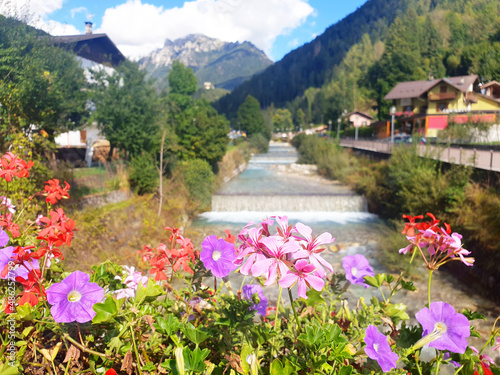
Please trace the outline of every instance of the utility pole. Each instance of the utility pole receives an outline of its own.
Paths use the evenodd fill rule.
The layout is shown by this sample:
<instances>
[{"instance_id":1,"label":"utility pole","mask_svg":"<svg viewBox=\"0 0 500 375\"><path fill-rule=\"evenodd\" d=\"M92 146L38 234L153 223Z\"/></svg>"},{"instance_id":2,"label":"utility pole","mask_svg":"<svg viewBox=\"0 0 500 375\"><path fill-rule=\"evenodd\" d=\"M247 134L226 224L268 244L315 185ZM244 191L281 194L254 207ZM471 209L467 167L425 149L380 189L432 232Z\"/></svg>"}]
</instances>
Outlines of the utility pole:
<instances>
[{"instance_id":1,"label":"utility pole","mask_svg":"<svg viewBox=\"0 0 500 375\"><path fill-rule=\"evenodd\" d=\"M390 109L391 117L391 143L394 143L394 116L396 111L396 107L394 106L393 105Z\"/></svg>"}]
</instances>

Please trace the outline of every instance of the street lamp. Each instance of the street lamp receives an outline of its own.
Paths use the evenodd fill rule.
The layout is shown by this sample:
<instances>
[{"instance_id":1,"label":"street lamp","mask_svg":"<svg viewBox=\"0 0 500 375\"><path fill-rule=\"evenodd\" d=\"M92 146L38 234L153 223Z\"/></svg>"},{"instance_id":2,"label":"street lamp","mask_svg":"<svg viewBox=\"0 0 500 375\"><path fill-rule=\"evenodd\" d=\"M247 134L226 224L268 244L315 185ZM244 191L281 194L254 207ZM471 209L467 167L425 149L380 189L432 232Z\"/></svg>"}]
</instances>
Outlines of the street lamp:
<instances>
[{"instance_id":1,"label":"street lamp","mask_svg":"<svg viewBox=\"0 0 500 375\"><path fill-rule=\"evenodd\" d=\"M332 120L330 120L328 121L329 127L329 133L328 137L331 141L331 134Z\"/></svg>"},{"instance_id":2,"label":"street lamp","mask_svg":"<svg viewBox=\"0 0 500 375\"><path fill-rule=\"evenodd\" d=\"M337 123L337 135L336 133L337 142L339 142L340 132L340 130L341 118L338 118Z\"/></svg>"},{"instance_id":3,"label":"street lamp","mask_svg":"<svg viewBox=\"0 0 500 375\"><path fill-rule=\"evenodd\" d=\"M391 143L394 143L394 116L396 111L396 107L394 106L393 105L390 109L391 117Z\"/></svg>"}]
</instances>

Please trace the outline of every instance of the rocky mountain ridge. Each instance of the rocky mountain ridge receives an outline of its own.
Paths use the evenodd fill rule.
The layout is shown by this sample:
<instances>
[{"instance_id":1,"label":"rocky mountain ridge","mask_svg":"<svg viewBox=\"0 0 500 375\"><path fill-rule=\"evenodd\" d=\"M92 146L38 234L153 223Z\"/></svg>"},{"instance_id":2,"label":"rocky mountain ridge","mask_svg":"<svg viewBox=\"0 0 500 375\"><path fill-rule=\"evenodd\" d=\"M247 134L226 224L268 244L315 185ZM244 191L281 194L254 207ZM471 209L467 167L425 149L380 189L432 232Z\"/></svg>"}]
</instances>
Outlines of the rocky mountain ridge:
<instances>
[{"instance_id":1,"label":"rocky mountain ridge","mask_svg":"<svg viewBox=\"0 0 500 375\"><path fill-rule=\"evenodd\" d=\"M226 42L199 34L192 34L172 41L167 38L163 47L152 52L147 56L139 60L140 67L147 70L148 76L156 80L156 84L159 89L165 88L168 84L167 76L173 61L178 60L187 66L192 68L198 79L200 88L204 82L210 82L217 88L231 90L257 73L262 71L272 63L262 51L258 49L250 42Z\"/></svg>"}]
</instances>

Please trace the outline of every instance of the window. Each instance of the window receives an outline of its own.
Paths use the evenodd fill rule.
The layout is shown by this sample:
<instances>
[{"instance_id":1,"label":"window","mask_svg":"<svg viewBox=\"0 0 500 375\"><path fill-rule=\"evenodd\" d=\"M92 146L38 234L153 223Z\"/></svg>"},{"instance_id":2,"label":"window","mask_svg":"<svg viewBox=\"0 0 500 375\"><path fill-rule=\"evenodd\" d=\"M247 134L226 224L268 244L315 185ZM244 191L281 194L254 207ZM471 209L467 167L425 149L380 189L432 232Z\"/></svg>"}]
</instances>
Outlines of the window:
<instances>
[{"instance_id":1,"label":"window","mask_svg":"<svg viewBox=\"0 0 500 375\"><path fill-rule=\"evenodd\" d=\"M441 85L440 88L440 93L446 93L447 91L447 86L445 85Z\"/></svg>"},{"instance_id":2,"label":"window","mask_svg":"<svg viewBox=\"0 0 500 375\"><path fill-rule=\"evenodd\" d=\"M446 103L437 103L436 106L436 111L438 112L442 112L446 110L448 108L448 104Z\"/></svg>"}]
</instances>

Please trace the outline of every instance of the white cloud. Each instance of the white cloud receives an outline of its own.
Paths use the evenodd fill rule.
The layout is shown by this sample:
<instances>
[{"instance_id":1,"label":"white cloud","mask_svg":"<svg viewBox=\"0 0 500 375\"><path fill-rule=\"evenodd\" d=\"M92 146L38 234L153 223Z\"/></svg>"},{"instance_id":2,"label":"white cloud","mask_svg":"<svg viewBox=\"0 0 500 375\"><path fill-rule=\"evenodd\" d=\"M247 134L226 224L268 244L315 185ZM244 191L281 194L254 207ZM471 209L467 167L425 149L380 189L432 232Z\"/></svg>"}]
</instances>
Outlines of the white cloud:
<instances>
[{"instance_id":1,"label":"white cloud","mask_svg":"<svg viewBox=\"0 0 500 375\"><path fill-rule=\"evenodd\" d=\"M62 8L64 0L0 0L0 14L8 16L14 17L32 26L43 30L53 35L69 35L80 34L80 31L72 25L62 23L54 21L48 19L48 15L57 10Z\"/></svg>"},{"instance_id":2,"label":"white cloud","mask_svg":"<svg viewBox=\"0 0 500 375\"><path fill-rule=\"evenodd\" d=\"M0 3L0 13L6 15L14 16L18 16L18 18L23 18L37 16L44 17L49 14L57 10L62 8L63 2L65 0L2 0Z\"/></svg>"},{"instance_id":3,"label":"white cloud","mask_svg":"<svg viewBox=\"0 0 500 375\"><path fill-rule=\"evenodd\" d=\"M194 33L199 33L226 41L237 42L250 41L269 55L272 46L277 36L287 33L304 23L307 17L313 13L313 9L306 0L202 0L186 1L182 7L166 9L145 3L140 0L127 0L126 3L107 9L103 17L101 27L95 32L103 32L108 34L122 52L129 57L136 58L147 53L156 48L162 47L165 39L173 40Z\"/></svg>"},{"instance_id":4,"label":"white cloud","mask_svg":"<svg viewBox=\"0 0 500 375\"><path fill-rule=\"evenodd\" d=\"M71 18L74 18L76 13L83 13L87 14L88 12L87 8L85 7L77 7L79 8L75 8L71 9L70 14L71 12Z\"/></svg>"}]
</instances>

